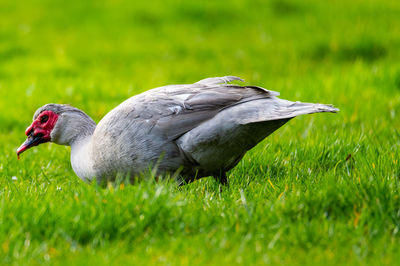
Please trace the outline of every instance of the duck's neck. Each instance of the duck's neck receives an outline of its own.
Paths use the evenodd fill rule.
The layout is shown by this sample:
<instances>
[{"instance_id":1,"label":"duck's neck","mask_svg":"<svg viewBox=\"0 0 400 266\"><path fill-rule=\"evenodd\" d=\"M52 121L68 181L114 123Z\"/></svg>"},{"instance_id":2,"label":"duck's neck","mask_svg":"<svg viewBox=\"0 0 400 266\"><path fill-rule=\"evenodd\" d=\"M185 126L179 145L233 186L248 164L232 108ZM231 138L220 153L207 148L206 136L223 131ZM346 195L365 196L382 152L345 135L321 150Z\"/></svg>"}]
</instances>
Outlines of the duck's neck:
<instances>
[{"instance_id":1,"label":"duck's neck","mask_svg":"<svg viewBox=\"0 0 400 266\"><path fill-rule=\"evenodd\" d=\"M78 138L71 145L71 164L74 171L83 181L90 182L95 176L95 172L94 165L92 157L92 148L91 143L92 135L89 135Z\"/></svg>"},{"instance_id":2,"label":"duck's neck","mask_svg":"<svg viewBox=\"0 0 400 266\"><path fill-rule=\"evenodd\" d=\"M58 120L62 122L57 122L54 128L51 133L51 141L58 144L62 145L73 146L83 140L92 135L96 127L96 123L87 115L83 112L77 109L77 112L70 112L65 114L61 114Z\"/></svg>"},{"instance_id":3,"label":"duck's neck","mask_svg":"<svg viewBox=\"0 0 400 266\"><path fill-rule=\"evenodd\" d=\"M74 171L82 180L89 182L95 177L95 171L93 166L91 141L93 133L96 127L95 122L89 117L86 118L88 119L76 120L72 126L74 127L72 131L77 133L70 139L69 144L71 147L71 164Z\"/></svg>"}]
</instances>

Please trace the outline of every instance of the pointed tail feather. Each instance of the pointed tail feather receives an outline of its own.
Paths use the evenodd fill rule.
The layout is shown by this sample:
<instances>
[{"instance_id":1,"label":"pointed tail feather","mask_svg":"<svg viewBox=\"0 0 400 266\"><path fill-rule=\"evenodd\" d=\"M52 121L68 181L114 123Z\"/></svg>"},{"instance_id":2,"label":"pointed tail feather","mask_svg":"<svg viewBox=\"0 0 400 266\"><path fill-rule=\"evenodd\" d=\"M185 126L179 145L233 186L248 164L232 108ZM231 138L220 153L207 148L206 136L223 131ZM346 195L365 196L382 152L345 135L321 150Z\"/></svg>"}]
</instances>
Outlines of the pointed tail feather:
<instances>
[{"instance_id":1,"label":"pointed tail feather","mask_svg":"<svg viewBox=\"0 0 400 266\"><path fill-rule=\"evenodd\" d=\"M324 112L328 112L335 113L339 111L341 111L337 108L333 107L333 105L308 103L298 102L292 102L291 104L287 106L287 111L294 116L298 116L299 115L317 113Z\"/></svg>"},{"instance_id":2,"label":"pointed tail feather","mask_svg":"<svg viewBox=\"0 0 400 266\"><path fill-rule=\"evenodd\" d=\"M331 105L308 103L298 102L294 102L274 97L263 99L261 100L251 101L241 105L239 105L234 109L237 110L237 119L240 124L256 123L261 122L293 118L297 116L308 114L324 112L328 112L335 113L340 110Z\"/></svg>"}]
</instances>

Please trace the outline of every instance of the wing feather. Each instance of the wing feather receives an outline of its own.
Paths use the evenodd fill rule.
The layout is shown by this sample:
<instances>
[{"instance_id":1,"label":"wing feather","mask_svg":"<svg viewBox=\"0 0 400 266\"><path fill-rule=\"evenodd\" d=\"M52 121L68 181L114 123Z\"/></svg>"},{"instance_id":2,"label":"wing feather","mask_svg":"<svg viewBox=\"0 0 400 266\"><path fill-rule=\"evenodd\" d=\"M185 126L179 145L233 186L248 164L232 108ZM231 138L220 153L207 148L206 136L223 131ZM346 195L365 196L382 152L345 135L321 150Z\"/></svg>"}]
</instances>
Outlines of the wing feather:
<instances>
[{"instance_id":1,"label":"wing feather","mask_svg":"<svg viewBox=\"0 0 400 266\"><path fill-rule=\"evenodd\" d=\"M182 85L174 88L169 86L163 101L156 101L157 105L155 108L165 115L158 116L154 130L158 130L169 140L176 139L206 121L212 118L222 110L241 103L258 99L269 98L277 94L261 88L253 86L243 86L228 84L218 84L221 82L227 82L240 79L236 77L229 76L227 77L206 79L191 85ZM167 105L169 109L164 112L160 109L165 108ZM147 106L146 110L153 109ZM175 112L171 112L168 110L175 110Z\"/></svg>"},{"instance_id":2,"label":"wing feather","mask_svg":"<svg viewBox=\"0 0 400 266\"><path fill-rule=\"evenodd\" d=\"M212 118L222 110L241 103L258 99L269 98L277 94L259 87L251 86L241 86L227 83L234 80L241 80L240 78L232 76L205 79L193 84L177 85L171 85L153 89L138 95L132 97L106 115L101 124L112 123L122 118L126 121L120 123L134 123L146 125L153 125L147 130L157 130L168 140L176 139L206 121Z\"/></svg>"}]
</instances>

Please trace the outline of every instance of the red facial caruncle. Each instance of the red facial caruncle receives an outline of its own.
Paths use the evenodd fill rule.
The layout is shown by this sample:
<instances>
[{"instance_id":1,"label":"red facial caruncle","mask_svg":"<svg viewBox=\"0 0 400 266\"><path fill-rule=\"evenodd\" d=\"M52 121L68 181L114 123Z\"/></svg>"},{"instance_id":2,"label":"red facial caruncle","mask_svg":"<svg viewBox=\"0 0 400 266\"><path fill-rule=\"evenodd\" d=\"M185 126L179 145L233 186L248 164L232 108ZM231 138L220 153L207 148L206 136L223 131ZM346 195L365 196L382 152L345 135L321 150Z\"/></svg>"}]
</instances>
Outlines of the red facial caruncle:
<instances>
[{"instance_id":1,"label":"red facial caruncle","mask_svg":"<svg viewBox=\"0 0 400 266\"><path fill-rule=\"evenodd\" d=\"M36 146L42 143L49 142L51 139L51 133L58 119L58 115L52 111L46 110L41 113L32 123L26 130L25 134L29 137L27 139L17 150L18 160L20 154L31 147Z\"/></svg>"}]
</instances>

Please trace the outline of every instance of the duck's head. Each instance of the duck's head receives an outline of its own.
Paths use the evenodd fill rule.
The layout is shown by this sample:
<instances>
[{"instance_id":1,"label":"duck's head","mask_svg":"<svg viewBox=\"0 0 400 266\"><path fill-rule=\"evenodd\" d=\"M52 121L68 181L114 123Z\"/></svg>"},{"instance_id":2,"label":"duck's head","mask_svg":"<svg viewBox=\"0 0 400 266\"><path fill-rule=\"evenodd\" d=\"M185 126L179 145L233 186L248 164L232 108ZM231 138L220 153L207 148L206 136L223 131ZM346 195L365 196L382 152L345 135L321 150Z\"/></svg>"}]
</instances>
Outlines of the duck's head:
<instances>
[{"instance_id":1,"label":"duck's head","mask_svg":"<svg viewBox=\"0 0 400 266\"><path fill-rule=\"evenodd\" d=\"M84 132L95 127L95 124L91 118L87 116L84 112L72 106L60 104L46 104L37 110L34 115L32 124L26 129L25 133L28 137L24 143L17 149L17 153L18 157L22 153L30 148L46 142L52 142L64 145L68 145Z\"/></svg>"}]
</instances>

